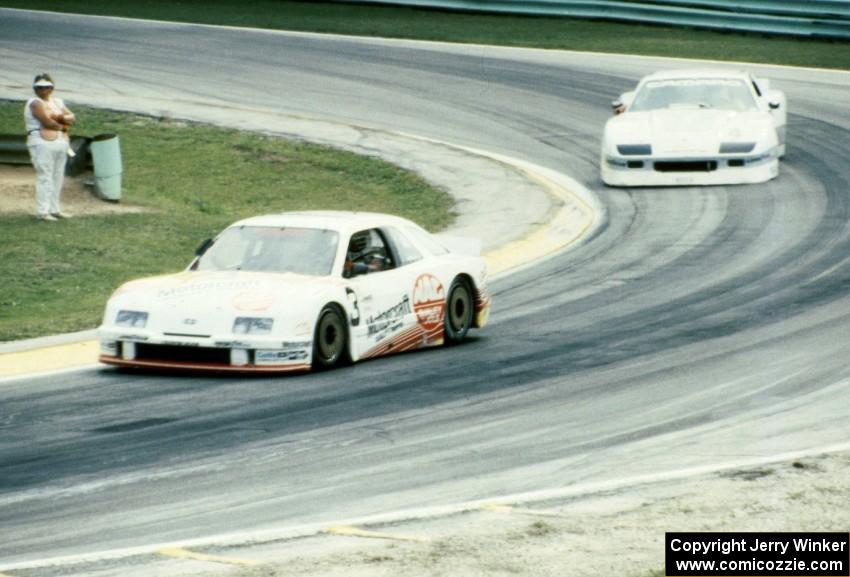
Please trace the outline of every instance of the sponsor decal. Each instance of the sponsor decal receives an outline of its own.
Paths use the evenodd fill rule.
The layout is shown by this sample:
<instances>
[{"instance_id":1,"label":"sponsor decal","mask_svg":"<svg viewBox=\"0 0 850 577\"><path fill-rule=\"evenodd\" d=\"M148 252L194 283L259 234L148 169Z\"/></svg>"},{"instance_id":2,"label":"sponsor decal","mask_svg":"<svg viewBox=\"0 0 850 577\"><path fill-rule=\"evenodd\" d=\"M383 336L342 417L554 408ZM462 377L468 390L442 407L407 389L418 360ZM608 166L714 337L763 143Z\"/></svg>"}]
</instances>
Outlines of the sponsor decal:
<instances>
[{"instance_id":1,"label":"sponsor decal","mask_svg":"<svg viewBox=\"0 0 850 577\"><path fill-rule=\"evenodd\" d=\"M182 285L160 290L157 294L157 298L167 299L193 295L213 291L252 290L256 291L259 287L259 283L254 280L221 280L217 281L208 281Z\"/></svg>"},{"instance_id":2,"label":"sponsor decal","mask_svg":"<svg viewBox=\"0 0 850 577\"><path fill-rule=\"evenodd\" d=\"M213 346L223 348L242 348L246 349L255 348L258 344L250 342L234 340L232 341L215 341ZM308 341L286 341L280 342L281 348L286 350L299 349L310 349L312 346L312 341L306 340ZM273 342L272 346L276 346L278 344Z\"/></svg>"},{"instance_id":3,"label":"sponsor decal","mask_svg":"<svg viewBox=\"0 0 850 577\"><path fill-rule=\"evenodd\" d=\"M439 345L444 342L444 323L446 292L444 287L438 278L431 274L426 273L417 278L414 286L412 307L417 319L417 323L406 328L403 325L403 316L411 312L410 300L405 296L400 303L382 313L369 318L369 322L374 321L377 329L383 328L381 322L394 321L387 326L387 333L381 333L381 338L376 340L376 344L360 357L364 359L425 347ZM392 336L382 341L387 334Z\"/></svg>"},{"instance_id":4,"label":"sponsor decal","mask_svg":"<svg viewBox=\"0 0 850 577\"><path fill-rule=\"evenodd\" d=\"M249 292L239 292L233 299L232 304L234 308L240 311L255 312L267 311L276 301L276 297L271 293L251 291Z\"/></svg>"},{"instance_id":5,"label":"sponsor decal","mask_svg":"<svg viewBox=\"0 0 850 577\"><path fill-rule=\"evenodd\" d=\"M399 303L382 312L375 315L370 315L366 321L369 337L374 337L376 341L380 341L390 334L402 328L404 316L411 313L412 311L408 295L404 295Z\"/></svg>"},{"instance_id":6,"label":"sponsor decal","mask_svg":"<svg viewBox=\"0 0 850 577\"><path fill-rule=\"evenodd\" d=\"M403 328L403 321L400 319L390 321L382 321L373 325L369 325L368 330L368 336L377 343L385 339L393 333Z\"/></svg>"},{"instance_id":7,"label":"sponsor decal","mask_svg":"<svg viewBox=\"0 0 850 577\"><path fill-rule=\"evenodd\" d=\"M426 273L418 277L415 284L413 295L414 303L413 307L416 314L418 323L427 331L431 331L443 327L446 296L442 283L433 275Z\"/></svg>"},{"instance_id":8,"label":"sponsor decal","mask_svg":"<svg viewBox=\"0 0 850 577\"><path fill-rule=\"evenodd\" d=\"M255 353L255 365L272 365L297 361L302 361L309 358L309 352L306 350L257 350Z\"/></svg>"},{"instance_id":9,"label":"sponsor decal","mask_svg":"<svg viewBox=\"0 0 850 577\"><path fill-rule=\"evenodd\" d=\"M253 347L252 343L247 342L243 341L215 341L214 344L215 347L224 348L243 348L247 349Z\"/></svg>"}]
</instances>

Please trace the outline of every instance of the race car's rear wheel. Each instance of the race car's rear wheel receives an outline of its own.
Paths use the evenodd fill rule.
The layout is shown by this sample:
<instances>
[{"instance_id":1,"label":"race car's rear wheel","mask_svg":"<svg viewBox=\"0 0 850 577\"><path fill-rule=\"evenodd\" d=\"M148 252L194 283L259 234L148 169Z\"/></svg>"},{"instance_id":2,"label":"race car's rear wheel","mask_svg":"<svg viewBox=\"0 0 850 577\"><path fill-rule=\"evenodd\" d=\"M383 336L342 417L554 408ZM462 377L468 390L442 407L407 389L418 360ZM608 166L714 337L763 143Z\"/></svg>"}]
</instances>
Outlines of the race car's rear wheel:
<instances>
[{"instance_id":1,"label":"race car's rear wheel","mask_svg":"<svg viewBox=\"0 0 850 577\"><path fill-rule=\"evenodd\" d=\"M452 284L447 298L445 318L445 339L447 344L455 344L461 342L466 336L473 321L474 307L471 290L468 282L462 278L456 278Z\"/></svg>"},{"instance_id":2,"label":"race car's rear wheel","mask_svg":"<svg viewBox=\"0 0 850 577\"><path fill-rule=\"evenodd\" d=\"M319 316L314 337L313 367L319 369L334 367L347 355L347 333L345 323L339 309L332 305L326 305L322 310Z\"/></svg>"}]
</instances>

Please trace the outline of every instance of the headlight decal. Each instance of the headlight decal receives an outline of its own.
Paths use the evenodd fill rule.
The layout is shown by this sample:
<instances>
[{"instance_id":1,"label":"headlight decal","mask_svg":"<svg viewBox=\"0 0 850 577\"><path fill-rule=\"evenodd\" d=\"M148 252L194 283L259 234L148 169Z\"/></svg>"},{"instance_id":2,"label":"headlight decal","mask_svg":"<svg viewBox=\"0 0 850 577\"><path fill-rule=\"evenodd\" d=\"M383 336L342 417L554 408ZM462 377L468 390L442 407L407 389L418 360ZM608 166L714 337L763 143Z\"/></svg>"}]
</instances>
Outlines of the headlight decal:
<instances>
[{"instance_id":1,"label":"headlight decal","mask_svg":"<svg viewBox=\"0 0 850 577\"><path fill-rule=\"evenodd\" d=\"M115 324L119 326L137 328L145 328L148 320L148 313L142 311L124 310L120 310L116 317Z\"/></svg>"},{"instance_id":2,"label":"headlight decal","mask_svg":"<svg viewBox=\"0 0 850 577\"><path fill-rule=\"evenodd\" d=\"M274 322L273 318L259 317L237 317L234 322L232 329L234 334L268 334L271 332Z\"/></svg>"},{"instance_id":3,"label":"headlight decal","mask_svg":"<svg viewBox=\"0 0 850 577\"><path fill-rule=\"evenodd\" d=\"M721 144L719 153L724 154L745 154L750 152L755 148L756 144L755 142L726 142Z\"/></svg>"},{"instance_id":4,"label":"headlight decal","mask_svg":"<svg viewBox=\"0 0 850 577\"><path fill-rule=\"evenodd\" d=\"M623 145L617 145L617 149L618 153L625 156L646 155L652 155L652 148L650 144L625 144Z\"/></svg>"}]
</instances>

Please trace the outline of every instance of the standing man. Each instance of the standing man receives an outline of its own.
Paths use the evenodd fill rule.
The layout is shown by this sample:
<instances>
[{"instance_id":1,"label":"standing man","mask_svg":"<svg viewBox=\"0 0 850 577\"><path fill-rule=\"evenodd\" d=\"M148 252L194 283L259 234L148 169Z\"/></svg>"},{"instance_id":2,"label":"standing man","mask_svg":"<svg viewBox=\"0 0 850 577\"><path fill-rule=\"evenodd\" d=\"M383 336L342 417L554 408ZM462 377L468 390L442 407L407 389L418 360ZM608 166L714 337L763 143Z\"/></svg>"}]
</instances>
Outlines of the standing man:
<instances>
[{"instance_id":1,"label":"standing man","mask_svg":"<svg viewBox=\"0 0 850 577\"><path fill-rule=\"evenodd\" d=\"M59 218L71 218L69 214L62 212L60 205L60 198L64 181L64 174L69 148L68 127L75 122L75 116L65 105L62 100L53 96L54 84L49 74L44 73L34 77L33 88L36 96L28 100L25 106L24 115L27 133L27 144L32 162L37 175L36 190L37 216L44 221L55 221Z\"/></svg>"}]
</instances>

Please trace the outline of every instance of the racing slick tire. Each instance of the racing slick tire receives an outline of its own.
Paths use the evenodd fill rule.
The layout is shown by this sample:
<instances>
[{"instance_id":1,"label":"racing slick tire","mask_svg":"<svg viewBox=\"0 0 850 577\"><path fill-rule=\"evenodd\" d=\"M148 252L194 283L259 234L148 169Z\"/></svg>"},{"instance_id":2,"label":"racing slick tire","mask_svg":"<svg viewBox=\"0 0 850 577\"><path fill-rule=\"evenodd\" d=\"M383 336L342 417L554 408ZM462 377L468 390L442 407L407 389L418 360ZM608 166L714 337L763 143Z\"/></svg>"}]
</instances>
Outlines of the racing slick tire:
<instances>
[{"instance_id":1,"label":"racing slick tire","mask_svg":"<svg viewBox=\"0 0 850 577\"><path fill-rule=\"evenodd\" d=\"M445 342L449 345L460 343L466 336L473 322L474 304L472 293L469 283L465 279L458 277L452 283L447 297L445 317Z\"/></svg>"},{"instance_id":2,"label":"racing slick tire","mask_svg":"<svg viewBox=\"0 0 850 577\"><path fill-rule=\"evenodd\" d=\"M348 352L347 343L348 339L346 325L344 318L338 307L328 304L320 312L316 326L314 338L313 357L312 367L317 370L332 368L342 363L347 356Z\"/></svg>"}]
</instances>

